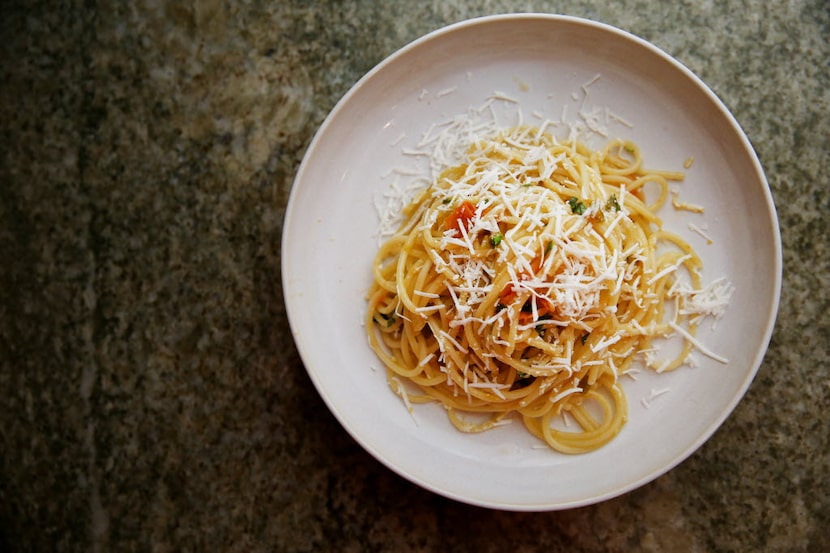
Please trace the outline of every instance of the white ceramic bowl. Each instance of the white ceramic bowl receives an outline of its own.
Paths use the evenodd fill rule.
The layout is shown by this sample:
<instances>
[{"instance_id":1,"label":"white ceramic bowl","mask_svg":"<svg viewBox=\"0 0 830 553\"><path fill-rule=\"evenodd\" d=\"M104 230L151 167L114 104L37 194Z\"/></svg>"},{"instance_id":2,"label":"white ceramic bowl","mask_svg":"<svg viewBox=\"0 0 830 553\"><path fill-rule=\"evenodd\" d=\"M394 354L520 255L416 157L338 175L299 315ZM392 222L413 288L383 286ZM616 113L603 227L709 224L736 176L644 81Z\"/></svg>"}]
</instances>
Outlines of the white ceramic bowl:
<instances>
[{"instance_id":1,"label":"white ceramic bowl","mask_svg":"<svg viewBox=\"0 0 830 553\"><path fill-rule=\"evenodd\" d=\"M365 75L336 105L312 141L294 182L285 220L282 248L284 297L294 338L309 375L327 405L348 432L381 463L427 489L470 504L512 510L551 510L585 505L615 496L651 481L684 460L715 432L743 396L761 363L775 321L781 282L781 250L776 214L762 168L741 128L718 98L690 71L648 42L606 25L569 17L527 14L488 17L466 21L435 31L402 48ZM518 101L499 104L528 123L564 119L579 121L578 110L593 111L607 126L603 132L637 141L651 166L681 170L685 159L695 158L682 187L683 200L705 206L704 216L669 209L662 213L665 227L685 234L704 260L704 281L725 275L736 286L729 309L715 330L704 324L698 337L730 362L726 366L700 355L700 366L660 375L644 373L623 385L630 402L629 421L611 443L589 454L563 455L541 446L519 423L474 435L457 432L439 405L416 406L414 418L387 386L383 369L368 345L362 322L373 257L378 245L375 201L390 187L393 174L414 162L405 152L431 127L484 102L496 92ZM714 240L712 244L687 229L690 221ZM649 400L655 389L671 391Z\"/></svg>"}]
</instances>

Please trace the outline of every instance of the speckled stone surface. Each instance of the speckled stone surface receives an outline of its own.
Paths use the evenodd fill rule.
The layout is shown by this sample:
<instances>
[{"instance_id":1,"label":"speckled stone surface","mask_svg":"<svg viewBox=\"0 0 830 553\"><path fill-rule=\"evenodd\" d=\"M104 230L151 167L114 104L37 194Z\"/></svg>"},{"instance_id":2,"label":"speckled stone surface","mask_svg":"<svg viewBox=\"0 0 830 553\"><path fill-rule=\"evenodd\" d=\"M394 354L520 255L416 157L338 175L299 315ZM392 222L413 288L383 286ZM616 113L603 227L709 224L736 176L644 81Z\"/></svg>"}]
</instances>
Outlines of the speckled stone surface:
<instances>
[{"instance_id":1,"label":"speckled stone surface","mask_svg":"<svg viewBox=\"0 0 830 553\"><path fill-rule=\"evenodd\" d=\"M533 1L434 0L426 2L203 2L69 3L3 2L0 6L0 426L0 551L471 551L795 551L830 552L830 348L828 250L830 199L830 7L825 0L783 2ZM359 77L393 51L428 31L469 17L510 11L553 12L585 17L621 27L655 43L696 72L728 104L757 150L775 196L784 246L784 285L778 322L767 356L745 399L711 440L679 467L639 490L592 507L553 513L508 513L469 507L422 490L383 467L355 443L326 410L304 370L290 335L280 285L280 235L289 191L305 147L329 110Z\"/></svg>"}]
</instances>

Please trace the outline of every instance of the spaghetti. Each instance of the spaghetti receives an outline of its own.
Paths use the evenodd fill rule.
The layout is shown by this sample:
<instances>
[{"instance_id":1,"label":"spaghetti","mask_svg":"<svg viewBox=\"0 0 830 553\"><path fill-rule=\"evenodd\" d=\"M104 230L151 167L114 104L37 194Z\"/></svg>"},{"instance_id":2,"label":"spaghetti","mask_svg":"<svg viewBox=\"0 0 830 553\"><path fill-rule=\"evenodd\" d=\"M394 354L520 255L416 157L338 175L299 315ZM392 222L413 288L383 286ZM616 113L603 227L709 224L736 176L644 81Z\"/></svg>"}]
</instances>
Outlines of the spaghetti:
<instances>
[{"instance_id":1,"label":"spaghetti","mask_svg":"<svg viewBox=\"0 0 830 553\"><path fill-rule=\"evenodd\" d=\"M655 371L669 371L682 365L697 342L692 338L702 316L694 301L701 293L701 260L684 238L663 229L657 212L668 198L668 182L682 179L684 174L645 170L639 148L630 141L613 141L597 152L576 141L560 141L537 128L522 126L505 130L491 138L473 140L462 163L447 169L404 209L401 228L380 246L373 265L374 281L369 292L366 321L369 343L386 367L390 386L407 404L439 400L458 430L477 433L510 421L509 416L516 412L528 430L558 451L570 453L590 452L611 440L627 421L627 400L619 380L639 352ZM680 335L684 346L668 360L656 360L652 340L669 335ZM566 413L577 424L567 428L560 424ZM406 392L405 383L414 384L418 391Z\"/></svg>"}]
</instances>

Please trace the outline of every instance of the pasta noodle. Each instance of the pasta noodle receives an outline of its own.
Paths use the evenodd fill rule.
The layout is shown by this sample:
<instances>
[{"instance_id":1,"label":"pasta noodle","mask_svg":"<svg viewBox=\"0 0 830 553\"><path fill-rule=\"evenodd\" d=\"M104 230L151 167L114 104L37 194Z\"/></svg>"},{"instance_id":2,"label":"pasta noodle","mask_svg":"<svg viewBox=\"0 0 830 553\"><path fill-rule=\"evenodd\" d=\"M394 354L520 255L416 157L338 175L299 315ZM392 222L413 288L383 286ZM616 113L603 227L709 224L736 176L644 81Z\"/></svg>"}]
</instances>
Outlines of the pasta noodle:
<instances>
[{"instance_id":1,"label":"pasta noodle","mask_svg":"<svg viewBox=\"0 0 830 553\"><path fill-rule=\"evenodd\" d=\"M694 345L693 337L702 315L694 309L694 299L701 291L701 260L684 238L663 229L657 213L669 196L669 182L683 179L683 173L646 170L636 143L615 140L597 152L576 141L560 141L537 128L522 126L505 130L488 139L474 139L462 163L448 168L404 209L400 229L381 245L375 257L366 318L369 343L386 367L391 388L409 404L439 400L455 427L466 432L481 432L519 417L530 432L560 452L577 453L595 450L615 437L627 420L629 407L619 379L640 353L652 369L669 372L683 364ZM653 357L654 338L679 334L684 344L671 358L661 361ZM562 426L565 415L577 424ZM405 381L418 389L408 393Z\"/></svg>"}]
</instances>

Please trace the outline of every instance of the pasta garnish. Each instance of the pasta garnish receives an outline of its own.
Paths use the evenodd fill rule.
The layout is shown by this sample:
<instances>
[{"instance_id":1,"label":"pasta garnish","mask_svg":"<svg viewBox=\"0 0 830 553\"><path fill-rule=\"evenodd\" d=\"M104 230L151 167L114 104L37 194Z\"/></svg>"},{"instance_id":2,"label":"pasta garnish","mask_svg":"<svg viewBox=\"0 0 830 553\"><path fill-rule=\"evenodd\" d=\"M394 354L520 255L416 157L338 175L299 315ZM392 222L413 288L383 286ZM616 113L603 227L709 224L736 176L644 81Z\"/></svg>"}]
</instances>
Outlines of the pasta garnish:
<instances>
[{"instance_id":1,"label":"pasta garnish","mask_svg":"<svg viewBox=\"0 0 830 553\"><path fill-rule=\"evenodd\" d=\"M685 239L664 229L657 213L669 198L669 183L683 178L683 173L647 170L636 143L614 140L598 151L576 141L561 141L535 127L517 126L471 144L462 162L447 169L403 210L401 229L382 243L375 257L366 320L369 343L386 367L394 389L410 404L437 400L446 408L450 422L464 432L481 432L509 421L512 413L535 435L557 451L576 454L596 449L615 437L628 419L628 403L620 381L639 353L653 369L663 372L682 366L696 344L694 336L703 314L695 311L694 293L701 290L701 259ZM683 344L676 356L658 361L651 354L655 338L678 335ZM577 424L564 428L556 422L566 415ZM417 392L401 391L400 381L412 384Z\"/></svg>"}]
</instances>

